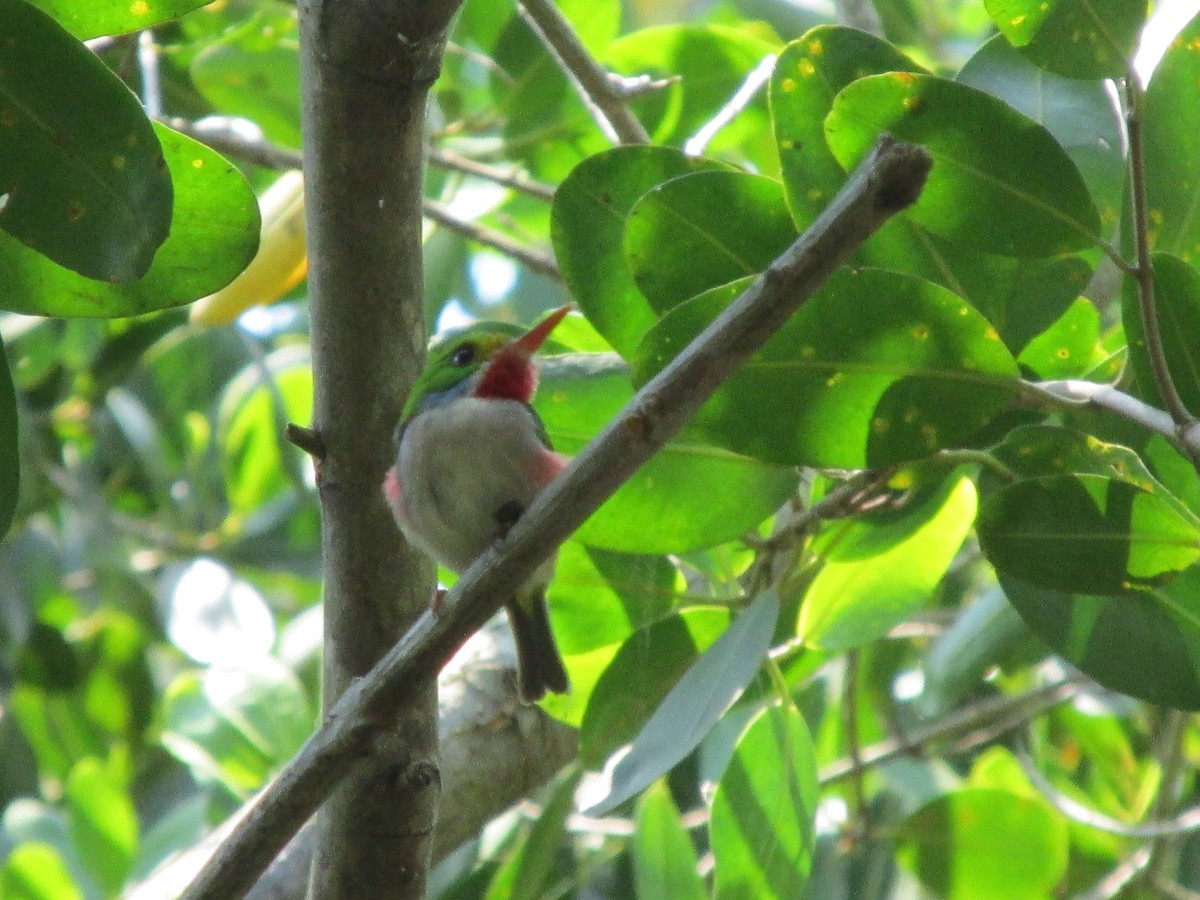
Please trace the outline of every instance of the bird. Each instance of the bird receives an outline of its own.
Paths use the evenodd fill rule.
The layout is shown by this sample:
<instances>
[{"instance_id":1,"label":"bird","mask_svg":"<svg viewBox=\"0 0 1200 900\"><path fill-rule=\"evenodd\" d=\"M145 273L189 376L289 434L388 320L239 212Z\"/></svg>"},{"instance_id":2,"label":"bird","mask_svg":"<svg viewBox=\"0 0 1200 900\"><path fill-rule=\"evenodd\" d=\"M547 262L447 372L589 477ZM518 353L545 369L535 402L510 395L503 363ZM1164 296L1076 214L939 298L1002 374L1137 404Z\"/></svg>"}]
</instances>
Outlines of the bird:
<instances>
[{"instance_id":1,"label":"bird","mask_svg":"<svg viewBox=\"0 0 1200 900\"><path fill-rule=\"evenodd\" d=\"M401 532L410 543L453 572L462 573L495 542L503 537L535 498L566 466L569 459L553 451L543 422L530 404L539 380L533 355L572 308L564 305L526 331L507 323L483 321L440 335L429 344L426 366L413 384L394 434L395 460L383 479L382 492ZM569 679L551 627L545 592L556 563L552 555L505 604L518 658L518 694L525 703L535 703L549 692L568 693Z\"/></svg>"}]
</instances>

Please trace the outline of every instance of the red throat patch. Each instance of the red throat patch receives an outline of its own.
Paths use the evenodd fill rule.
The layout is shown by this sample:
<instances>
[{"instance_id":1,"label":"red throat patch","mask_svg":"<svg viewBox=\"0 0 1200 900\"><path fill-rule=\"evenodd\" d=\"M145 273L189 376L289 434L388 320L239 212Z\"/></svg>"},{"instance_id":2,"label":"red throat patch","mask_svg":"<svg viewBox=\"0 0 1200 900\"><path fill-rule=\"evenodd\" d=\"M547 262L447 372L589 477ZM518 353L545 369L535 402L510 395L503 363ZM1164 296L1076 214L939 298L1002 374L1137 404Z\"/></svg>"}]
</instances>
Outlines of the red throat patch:
<instances>
[{"instance_id":1,"label":"red throat patch","mask_svg":"<svg viewBox=\"0 0 1200 900\"><path fill-rule=\"evenodd\" d=\"M537 388L537 372L532 360L523 354L504 348L495 355L484 371L483 376L474 393L476 397L487 398L511 399L527 404L532 398Z\"/></svg>"}]
</instances>

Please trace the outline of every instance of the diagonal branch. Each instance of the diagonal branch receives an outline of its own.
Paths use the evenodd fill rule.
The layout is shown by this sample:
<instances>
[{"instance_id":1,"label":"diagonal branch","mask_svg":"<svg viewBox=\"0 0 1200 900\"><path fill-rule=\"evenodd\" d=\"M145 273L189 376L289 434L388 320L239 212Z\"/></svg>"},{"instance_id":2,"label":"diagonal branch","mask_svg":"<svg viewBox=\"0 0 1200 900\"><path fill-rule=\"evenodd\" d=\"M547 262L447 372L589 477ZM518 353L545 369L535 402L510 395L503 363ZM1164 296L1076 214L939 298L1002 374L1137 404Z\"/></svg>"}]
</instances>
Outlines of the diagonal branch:
<instances>
[{"instance_id":1,"label":"diagonal branch","mask_svg":"<svg viewBox=\"0 0 1200 900\"><path fill-rule=\"evenodd\" d=\"M446 596L439 615L428 609L369 674L351 684L328 713L324 724L285 769L189 889L186 898L225 898L242 894L336 785L368 762L375 740L398 706L424 687L467 635L478 629L555 548L582 524L625 481L683 427L723 381L742 365L851 254L892 215L916 201L933 161L925 150L885 136L814 224L662 372L640 390L627 406L535 501L506 537L474 563Z\"/></svg>"}]
</instances>

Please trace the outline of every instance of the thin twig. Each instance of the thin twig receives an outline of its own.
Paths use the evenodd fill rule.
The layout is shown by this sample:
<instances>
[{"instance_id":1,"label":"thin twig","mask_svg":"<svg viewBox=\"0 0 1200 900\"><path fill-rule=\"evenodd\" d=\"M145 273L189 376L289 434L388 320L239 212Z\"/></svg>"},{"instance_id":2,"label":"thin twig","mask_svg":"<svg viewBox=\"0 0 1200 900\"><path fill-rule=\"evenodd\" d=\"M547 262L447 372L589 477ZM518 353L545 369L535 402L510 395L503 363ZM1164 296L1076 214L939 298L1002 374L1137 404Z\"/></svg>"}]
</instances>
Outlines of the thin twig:
<instances>
[{"instance_id":1,"label":"thin twig","mask_svg":"<svg viewBox=\"0 0 1200 900\"><path fill-rule=\"evenodd\" d=\"M772 77L777 59L777 55L771 54L766 57L752 70L727 103L689 139L684 143L683 152L689 156L702 156L714 136L738 116Z\"/></svg>"},{"instance_id":2,"label":"thin twig","mask_svg":"<svg viewBox=\"0 0 1200 900\"><path fill-rule=\"evenodd\" d=\"M306 453L319 463L325 458L326 448L318 432L313 429L288 422L284 430L284 435L288 441Z\"/></svg>"},{"instance_id":3,"label":"thin twig","mask_svg":"<svg viewBox=\"0 0 1200 900\"><path fill-rule=\"evenodd\" d=\"M485 179L540 199L552 200L555 193L555 187L537 181L519 170L507 171L463 156L452 151L430 146L426 152L429 163L440 168L457 171Z\"/></svg>"},{"instance_id":4,"label":"thin twig","mask_svg":"<svg viewBox=\"0 0 1200 900\"><path fill-rule=\"evenodd\" d=\"M141 75L142 97L142 104L148 117L157 118L162 115L163 105L158 49L152 31L148 29L139 32L137 46L137 57Z\"/></svg>"},{"instance_id":5,"label":"thin twig","mask_svg":"<svg viewBox=\"0 0 1200 900\"><path fill-rule=\"evenodd\" d=\"M1071 900L1113 900L1144 870L1150 859L1149 848L1142 846L1137 848L1125 857L1119 864L1088 890L1075 895Z\"/></svg>"},{"instance_id":6,"label":"thin twig","mask_svg":"<svg viewBox=\"0 0 1200 900\"><path fill-rule=\"evenodd\" d=\"M220 153L263 167L282 171L303 168L303 157L299 151L281 147L258 135L249 132L256 126L247 126L239 119L212 116L196 121L175 117L160 117L159 121L171 128L201 142Z\"/></svg>"},{"instance_id":7,"label":"thin twig","mask_svg":"<svg viewBox=\"0 0 1200 900\"><path fill-rule=\"evenodd\" d=\"M562 277L554 257L549 253L529 248L500 232L462 219L454 215L447 206L437 201L425 199L422 204L422 212L425 217L476 242L493 248L519 261L534 271L561 282Z\"/></svg>"},{"instance_id":8,"label":"thin twig","mask_svg":"<svg viewBox=\"0 0 1200 900\"><path fill-rule=\"evenodd\" d=\"M191 900L225 898L242 894L299 827L345 778L371 762L374 743L401 704L426 685L465 637L482 626L543 561L638 469L684 426L726 378L742 365L851 254L892 215L916 201L932 163L927 151L885 136L813 225L664 370L649 382L533 503L506 536L476 560L444 598L439 614L428 609L369 673L351 683L327 712L326 720L274 782L185 894Z\"/></svg>"},{"instance_id":9,"label":"thin twig","mask_svg":"<svg viewBox=\"0 0 1200 900\"><path fill-rule=\"evenodd\" d=\"M1037 399L1049 399L1060 406L1091 407L1113 412L1179 444L1193 443L1191 436L1181 437L1174 422L1168 414L1108 384L1076 379L1066 379L1058 381L1032 382L1020 382L1025 393ZM1198 444L1191 447L1192 451L1200 448Z\"/></svg>"},{"instance_id":10,"label":"thin twig","mask_svg":"<svg viewBox=\"0 0 1200 900\"><path fill-rule=\"evenodd\" d=\"M1138 75L1130 68L1125 79L1126 101L1126 125L1129 143L1129 158L1133 215L1133 238L1137 261L1136 282L1138 294L1138 304L1146 349L1158 394L1176 427L1176 433L1183 439L1197 421L1182 400L1169 370L1156 306L1154 276L1149 246L1148 203L1142 129L1145 95ZM1184 445L1194 466L1200 471L1200 450Z\"/></svg>"},{"instance_id":11,"label":"thin twig","mask_svg":"<svg viewBox=\"0 0 1200 900\"><path fill-rule=\"evenodd\" d=\"M1156 751L1162 772L1157 795L1150 814L1153 819L1162 820L1174 811L1177 802L1183 768L1184 750L1183 744L1186 736L1187 714L1178 710L1165 710L1160 723ZM1149 883L1156 883L1163 875L1166 853L1171 842L1169 836L1158 836L1151 839L1151 858L1144 877Z\"/></svg>"},{"instance_id":12,"label":"thin twig","mask_svg":"<svg viewBox=\"0 0 1200 900\"><path fill-rule=\"evenodd\" d=\"M844 661L844 681L842 697L845 737L849 758L854 770L851 780L855 820L861 824L860 835L869 836L872 832L870 810L864 783L865 769L862 762L858 713L859 693L859 668L861 661L861 655L857 649L852 649L847 654Z\"/></svg>"},{"instance_id":13,"label":"thin twig","mask_svg":"<svg viewBox=\"0 0 1200 900\"><path fill-rule=\"evenodd\" d=\"M599 126L614 143L628 144L649 143L649 134L629 108L626 93L622 90L620 76L614 76L599 64L584 47L570 22L551 0L523 0L518 6L518 10L528 25L544 44L573 83Z\"/></svg>"},{"instance_id":14,"label":"thin twig","mask_svg":"<svg viewBox=\"0 0 1200 900\"><path fill-rule=\"evenodd\" d=\"M860 772L883 764L901 756L927 751L930 747L950 741L958 741L957 748L961 751L993 739L999 734L1017 727L1074 697L1083 687L1079 678L1068 678L1015 697L1006 696L994 697L956 711L896 738L890 738L862 749L858 763L848 758L836 761L823 768L819 774L820 785L826 786L856 775ZM1004 726L1002 730L993 727L998 720Z\"/></svg>"}]
</instances>

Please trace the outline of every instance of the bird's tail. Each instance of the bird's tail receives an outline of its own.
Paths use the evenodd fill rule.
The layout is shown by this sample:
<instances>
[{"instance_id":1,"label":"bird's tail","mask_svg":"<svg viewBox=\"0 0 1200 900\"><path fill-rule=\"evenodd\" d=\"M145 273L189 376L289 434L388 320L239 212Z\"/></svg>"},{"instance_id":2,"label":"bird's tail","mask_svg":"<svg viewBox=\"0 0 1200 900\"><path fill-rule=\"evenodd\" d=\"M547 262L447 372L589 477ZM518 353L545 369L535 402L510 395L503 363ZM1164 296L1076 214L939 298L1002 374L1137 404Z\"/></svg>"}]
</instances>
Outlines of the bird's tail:
<instances>
[{"instance_id":1,"label":"bird's tail","mask_svg":"<svg viewBox=\"0 0 1200 900\"><path fill-rule=\"evenodd\" d=\"M508 603L506 609L514 636L518 662L519 694L522 701L532 703L541 699L547 692L566 693L569 689L569 680L551 628L544 590L540 589L535 593L527 594Z\"/></svg>"}]
</instances>

